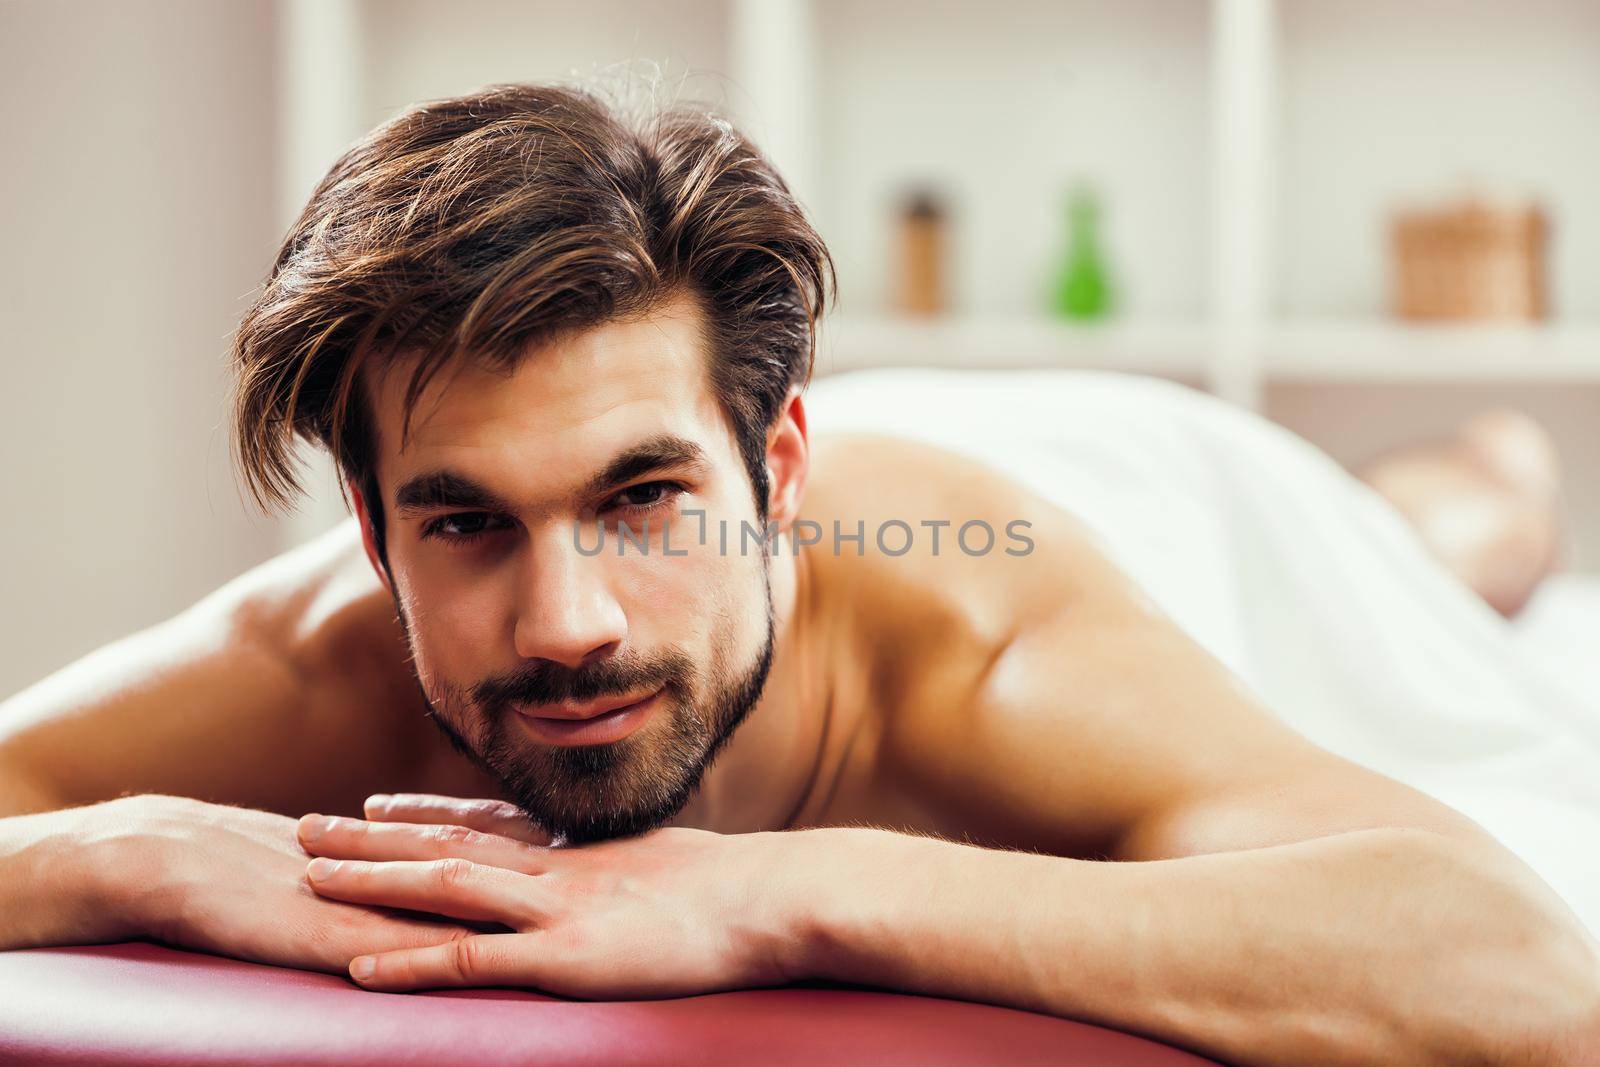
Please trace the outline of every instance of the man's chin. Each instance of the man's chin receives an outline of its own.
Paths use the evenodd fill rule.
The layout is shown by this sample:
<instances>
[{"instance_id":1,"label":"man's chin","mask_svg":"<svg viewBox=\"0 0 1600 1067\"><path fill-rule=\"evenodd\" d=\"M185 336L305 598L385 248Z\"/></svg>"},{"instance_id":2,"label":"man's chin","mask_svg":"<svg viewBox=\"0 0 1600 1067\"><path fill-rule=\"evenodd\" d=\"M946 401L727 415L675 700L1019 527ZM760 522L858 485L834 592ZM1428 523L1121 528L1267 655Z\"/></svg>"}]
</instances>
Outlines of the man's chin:
<instances>
[{"instance_id":1,"label":"man's chin","mask_svg":"<svg viewBox=\"0 0 1600 1067\"><path fill-rule=\"evenodd\" d=\"M580 812L569 810L553 811L543 805L526 803L508 786L506 794L527 813L531 821L551 835L557 844L570 846L639 835L666 824L682 809L687 798L667 804L645 808L598 810L592 808Z\"/></svg>"},{"instance_id":2,"label":"man's chin","mask_svg":"<svg viewBox=\"0 0 1600 1067\"><path fill-rule=\"evenodd\" d=\"M681 752L662 769L662 753L646 752L638 737L614 744L561 747L536 746L517 754L516 765L494 768L506 796L524 810L532 821L569 845L636 835L666 824L683 809L699 784L703 765L699 759L685 761Z\"/></svg>"}]
</instances>

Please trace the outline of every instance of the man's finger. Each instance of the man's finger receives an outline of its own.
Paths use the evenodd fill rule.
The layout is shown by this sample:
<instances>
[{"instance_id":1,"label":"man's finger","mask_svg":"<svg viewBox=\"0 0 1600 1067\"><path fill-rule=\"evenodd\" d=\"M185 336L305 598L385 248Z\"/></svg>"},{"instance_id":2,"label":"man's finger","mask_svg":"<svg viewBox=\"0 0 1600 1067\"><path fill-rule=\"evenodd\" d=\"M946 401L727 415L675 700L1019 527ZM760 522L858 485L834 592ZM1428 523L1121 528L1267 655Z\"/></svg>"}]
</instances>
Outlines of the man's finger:
<instances>
[{"instance_id":1,"label":"man's finger","mask_svg":"<svg viewBox=\"0 0 1600 1067\"><path fill-rule=\"evenodd\" d=\"M367 819L374 821L459 825L483 832L514 838L534 845L545 846L551 844L551 835L534 825L520 808L508 802L490 799L461 798L427 794L378 794L368 798L364 806Z\"/></svg>"},{"instance_id":2,"label":"man's finger","mask_svg":"<svg viewBox=\"0 0 1600 1067\"><path fill-rule=\"evenodd\" d=\"M301 817L297 829L299 841L308 854L332 858L376 861L429 860L459 858L529 874L543 873L548 867L549 850L495 833L487 833L460 825L381 822L312 814Z\"/></svg>"},{"instance_id":3,"label":"man's finger","mask_svg":"<svg viewBox=\"0 0 1600 1067\"><path fill-rule=\"evenodd\" d=\"M358 939L358 947L370 949L382 946L389 951L404 951L435 946L478 933L473 927L453 922L435 921L419 918L406 918L375 913L371 924L359 926L353 930L353 936Z\"/></svg>"},{"instance_id":4,"label":"man's finger","mask_svg":"<svg viewBox=\"0 0 1600 1067\"><path fill-rule=\"evenodd\" d=\"M535 957L542 947L534 934L480 934L444 944L358 957L351 961L349 971L352 978L368 990L389 991L503 984L536 985Z\"/></svg>"},{"instance_id":5,"label":"man's finger","mask_svg":"<svg viewBox=\"0 0 1600 1067\"><path fill-rule=\"evenodd\" d=\"M323 900L318 922L324 924L321 936L305 940L306 964L313 969L337 974L345 972L352 954L356 952L377 953L426 948L479 933L473 926L455 921L433 921L418 917L414 918L335 900Z\"/></svg>"},{"instance_id":6,"label":"man's finger","mask_svg":"<svg viewBox=\"0 0 1600 1067\"><path fill-rule=\"evenodd\" d=\"M429 913L468 921L493 922L517 928L532 924L549 912L547 894L532 876L458 859L427 861L371 862L356 860L332 860L318 857L307 865L307 880L318 895L337 900Z\"/></svg>"}]
</instances>

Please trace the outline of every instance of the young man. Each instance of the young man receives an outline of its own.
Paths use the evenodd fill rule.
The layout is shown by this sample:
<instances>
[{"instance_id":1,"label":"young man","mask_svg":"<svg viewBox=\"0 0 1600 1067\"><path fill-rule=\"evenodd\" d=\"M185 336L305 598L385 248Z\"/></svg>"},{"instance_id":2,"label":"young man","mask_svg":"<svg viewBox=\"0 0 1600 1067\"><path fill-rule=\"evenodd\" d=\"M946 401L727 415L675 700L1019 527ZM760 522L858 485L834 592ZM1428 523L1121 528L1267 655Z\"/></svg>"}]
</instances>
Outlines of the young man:
<instances>
[{"instance_id":1,"label":"young man","mask_svg":"<svg viewBox=\"0 0 1600 1067\"><path fill-rule=\"evenodd\" d=\"M250 483L269 502L293 493L296 433L333 450L358 522L248 575L170 623L90 658L5 709L0 797L0 943L10 947L144 936L255 960L342 971L373 990L511 984L588 997L661 996L822 977L1019 1006L1156 1035L1235 1062L1575 1063L1594 1053L1600 1005L1596 944L1559 898L1488 833L1446 805L1308 743L1146 597L1075 517L975 459L893 436L810 437L803 388L831 270L824 247L768 163L723 121L688 110L630 126L590 96L554 88L505 87L408 111L349 151L315 192L237 338L239 447Z\"/></svg>"}]
</instances>

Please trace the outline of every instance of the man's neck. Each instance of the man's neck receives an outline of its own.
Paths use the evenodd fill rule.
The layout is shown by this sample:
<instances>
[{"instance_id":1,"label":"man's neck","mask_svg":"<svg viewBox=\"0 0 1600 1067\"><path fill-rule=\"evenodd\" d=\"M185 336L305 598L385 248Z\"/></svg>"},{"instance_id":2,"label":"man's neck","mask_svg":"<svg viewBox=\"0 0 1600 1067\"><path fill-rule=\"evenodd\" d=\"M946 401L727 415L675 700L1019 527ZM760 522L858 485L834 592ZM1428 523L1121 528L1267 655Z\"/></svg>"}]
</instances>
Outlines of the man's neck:
<instances>
[{"instance_id":1,"label":"man's neck","mask_svg":"<svg viewBox=\"0 0 1600 1067\"><path fill-rule=\"evenodd\" d=\"M809 546L795 550L793 542L784 536L770 562L775 634L772 665L761 697L704 774L698 791L671 824L734 834L786 828L827 775L823 763L834 707L828 620L831 614L820 609L826 604Z\"/></svg>"}]
</instances>

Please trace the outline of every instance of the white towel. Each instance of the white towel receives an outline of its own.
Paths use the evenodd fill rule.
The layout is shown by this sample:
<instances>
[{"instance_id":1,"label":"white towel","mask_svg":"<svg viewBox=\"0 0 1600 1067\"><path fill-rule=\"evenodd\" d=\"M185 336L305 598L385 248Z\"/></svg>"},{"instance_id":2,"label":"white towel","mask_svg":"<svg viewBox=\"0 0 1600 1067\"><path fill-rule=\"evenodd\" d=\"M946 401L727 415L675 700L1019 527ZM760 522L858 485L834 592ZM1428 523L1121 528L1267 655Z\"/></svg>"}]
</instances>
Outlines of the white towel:
<instances>
[{"instance_id":1,"label":"white towel","mask_svg":"<svg viewBox=\"0 0 1600 1067\"><path fill-rule=\"evenodd\" d=\"M867 431L914 438L962 452L995 466L1077 517L1093 532L1105 552L1196 640L1243 679L1287 724L1330 751L1424 791L1476 820L1540 873L1597 933L1600 927L1600 712L1522 653L1508 624L1432 558L1404 520L1382 498L1309 443L1259 416L1166 380L1097 371L988 371L883 369L816 379L806 397L811 432Z\"/></svg>"}]
</instances>

